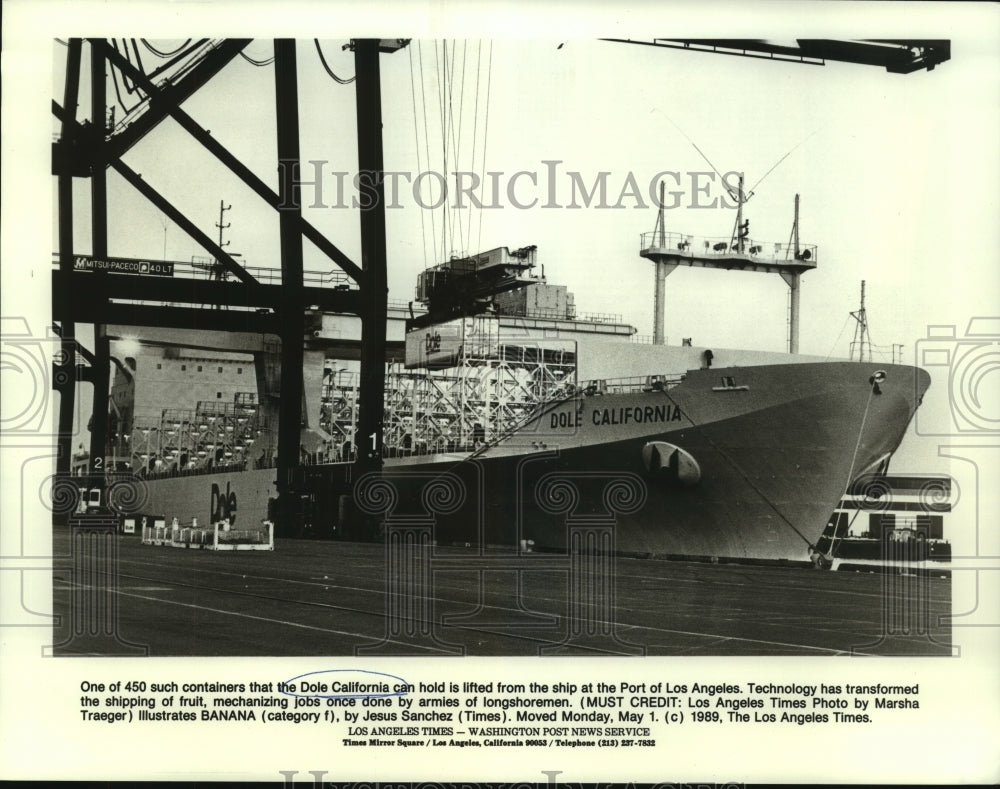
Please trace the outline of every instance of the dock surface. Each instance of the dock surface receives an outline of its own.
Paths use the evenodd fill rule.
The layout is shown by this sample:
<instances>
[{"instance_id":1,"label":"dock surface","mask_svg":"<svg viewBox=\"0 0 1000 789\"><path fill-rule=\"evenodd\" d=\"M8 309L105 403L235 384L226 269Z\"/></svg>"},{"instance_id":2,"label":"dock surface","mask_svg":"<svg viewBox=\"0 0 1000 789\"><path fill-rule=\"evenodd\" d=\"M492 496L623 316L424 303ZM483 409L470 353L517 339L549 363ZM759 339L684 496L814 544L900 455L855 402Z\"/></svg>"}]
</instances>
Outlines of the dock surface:
<instances>
[{"instance_id":1,"label":"dock surface","mask_svg":"<svg viewBox=\"0 0 1000 789\"><path fill-rule=\"evenodd\" d=\"M505 656L531 656L540 654L754 656L882 654L887 655L950 655L951 577L884 572L822 571L800 566L771 566L616 558L600 581L611 597L574 599L570 593L570 558L552 554L478 556L474 549L428 548L424 567L407 570L430 591L423 595L387 594L385 547L379 544L279 539L275 550L220 553L145 545L134 535L104 535L118 573L82 572L79 541L58 529L55 533L54 605L56 654L133 654L139 649L151 656L290 656L367 654ZM103 600L114 617L113 636L93 636L77 619Z\"/></svg>"}]
</instances>

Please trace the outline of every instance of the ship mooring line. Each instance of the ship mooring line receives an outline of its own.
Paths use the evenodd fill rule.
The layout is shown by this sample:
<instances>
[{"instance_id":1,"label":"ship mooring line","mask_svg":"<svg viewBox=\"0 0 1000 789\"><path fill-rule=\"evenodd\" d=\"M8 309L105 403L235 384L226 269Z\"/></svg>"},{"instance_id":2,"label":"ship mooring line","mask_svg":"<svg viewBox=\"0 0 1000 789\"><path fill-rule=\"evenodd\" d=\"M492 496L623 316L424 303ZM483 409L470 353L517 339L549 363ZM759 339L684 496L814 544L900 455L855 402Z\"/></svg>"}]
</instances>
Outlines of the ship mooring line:
<instances>
[{"instance_id":1,"label":"ship mooring line","mask_svg":"<svg viewBox=\"0 0 1000 789\"><path fill-rule=\"evenodd\" d=\"M794 533L798 535L808 547L812 548L813 544L778 508L756 485L733 459L721 448L712 439L706 432L703 425L698 424L688 415L686 415L691 424L733 468L740 476ZM539 418L552 409L568 402L578 396L586 397L577 390L561 399L549 401L540 405L540 408L513 428L459 460L447 469L449 472L469 461L474 460L512 435L516 434L519 429L535 419ZM685 412L670 395L667 389L663 388L660 392L683 414Z\"/></svg>"},{"instance_id":2,"label":"ship mooring line","mask_svg":"<svg viewBox=\"0 0 1000 789\"><path fill-rule=\"evenodd\" d=\"M870 387L869 393L858 434L857 440L854 450L846 484L841 498L847 494L853 479L854 469L866 421L872 398L874 394L875 382Z\"/></svg>"},{"instance_id":3,"label":"ship mooring line","mask_svg":"<svg viewBox=\"0 0 1000 789\"><path fill-rule=\"evenodd\" d=\"M851 317L849 313L845 318L844 322L838 335L825 358L824 361L828 361L832 355L843 334L843 333L846 328Z\"/></svg>"},{"instance_id":4,"label":"ship mooring line","mask_svg":"<svg viewBox=\"0 0 1000 789\"><path fill-rule=\"evenodd\" d=\"M515 425L496 437L455 462L447 471L454 469L469 461L477 458L488 450L497 446L503 441L515 435L525 426L535 420L540 418L553 409L570 401L579 395L582 396L578 388L574 387L574 391L560 398L541 402L537 408Z\"/></svg>"},{"instance_id":5,"label":"ship mooring line","mask_svg":"<svg viewBox=\"0 0 1000 789\"><path fill-rule=\"evenodd\" d=\"M813 543L805 537L777 507L754 483L743 471L739 465L722 449L715 443L705 430L703 425L697 423L688 415L688 419L691 423L712 446L734 469L741 477L780 518L805 542L808 547L813 548ZM665 387L660 392L677 408L680 413L685 413L669 394Z\"/></svg>"},{"instance_id":6,"label":"ship mooring line","mask_svg":"<svg viewBox=\"0 0 1000 789\"><path fill-rule=\"evenodd\" d=\"M854 512L845 530L845 536L841 538L843 540L850 531L851 527L862 510L859 506ZM833 534L831 535L830 542L829 554L832 558L834 552L834 548L836 543L836 526L835 524Z\"/></svg>"}]
</instances>

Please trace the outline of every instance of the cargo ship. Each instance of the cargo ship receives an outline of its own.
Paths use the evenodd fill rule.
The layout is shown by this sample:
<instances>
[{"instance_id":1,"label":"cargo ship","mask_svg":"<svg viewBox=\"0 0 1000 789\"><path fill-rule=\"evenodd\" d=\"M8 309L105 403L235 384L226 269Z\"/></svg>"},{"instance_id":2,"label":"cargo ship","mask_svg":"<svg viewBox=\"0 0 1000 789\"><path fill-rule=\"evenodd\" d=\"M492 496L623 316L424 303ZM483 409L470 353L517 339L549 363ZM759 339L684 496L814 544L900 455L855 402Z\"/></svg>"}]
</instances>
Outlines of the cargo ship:
<instances>
[{"instance_id":1,"label":"cargo ship","mask_svg":"<svg viewBox=\"0 0 1000 789\"><path fill-rule=\"evenodd\" d=\"M868 361L829 361L797 353L799 276L817 265L817 248L799 243L796 218L789 244L754 243L739 211L731 237L711 240L665 231L662 210L655 230L642 236L640 254L656 266L656 317L653 344L636 343L633 329L614 316L577 316L571 294L534 275L536 248L502 249L448 261L421 274L417 294L422 313L398 306L387 369L384 467L380 478L358 478L354 469L357 390L350 382L352 346L344 316L314 314L304 336L307 391L300 480L305 534L328 538L369 538L406 519L432 524L437 543L563 551L572 548L572 529L590 523L610 527L601 550L646 557L823 562L821 539L840 500L855 480L885 474L931 379L919 368ZM266 343L237 352L178 349L176 337L155 356L153 340L117 374L112 392L121 435L130 436L128 448L116 449L142 481L139 508L183 523L265 519L276 494L272 429L278 398L275 353ZM789 284L791 313L788 353L667 345L662 334L663 280L678 266L727 268L779 274ZM204 385L218 390L215 402L196 397L203 366L222 377ZM152 383L170 363L183 371L172 388ZM180 389L199 403L178 411ZM144 427L138 409L154 393Z\"/></svg>"},{"instance_id":2,"label":"cargo ship","mask_svg":"<svg viewBox=\"0 0 1000 789\"><path fill-rule=\"evenodd\" d=\"M461 480L466 496L455 512L438 517L438 539L469 542L469 533L488 544L517 544L527 539L544 548L566 549L570 525L595 519L614 523L615 552L652 557L805 560L813 558L822 533L847 486L858 476L886 468L930 379L925 372L899 365L881 367L845 362L692 369L675 378L654 376L607 383L543 408L522 428L471 454L399 459L387 467L447 473ZM393 474L402 487L411 482L404 474ZM481 537L469 526L483 523Z\"/></svg>"}]
</instances>

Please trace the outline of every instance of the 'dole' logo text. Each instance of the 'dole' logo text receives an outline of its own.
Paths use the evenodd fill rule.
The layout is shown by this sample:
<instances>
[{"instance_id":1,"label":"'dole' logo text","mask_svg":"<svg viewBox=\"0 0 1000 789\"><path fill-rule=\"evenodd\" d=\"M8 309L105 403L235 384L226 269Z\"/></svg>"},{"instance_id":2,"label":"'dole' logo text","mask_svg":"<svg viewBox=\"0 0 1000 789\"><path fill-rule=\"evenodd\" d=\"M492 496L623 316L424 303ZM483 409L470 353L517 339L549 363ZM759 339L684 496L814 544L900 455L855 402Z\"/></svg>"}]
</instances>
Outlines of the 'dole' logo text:
<instances>
[{"instance_id":1,"label":"'dole' logo text","mask_svg":"<svg viewBox=\"0 0 1000 789\"><path fill-rule=\"evenodd\" d=\"M227 481L225 493L222 493L218 484L213 483L211 487L210 517L209 522L215 522L228 519L231 525L235 523L237 506L237 498L235 492L230 490L230 483Z\"/></svg>"}]
</instances>

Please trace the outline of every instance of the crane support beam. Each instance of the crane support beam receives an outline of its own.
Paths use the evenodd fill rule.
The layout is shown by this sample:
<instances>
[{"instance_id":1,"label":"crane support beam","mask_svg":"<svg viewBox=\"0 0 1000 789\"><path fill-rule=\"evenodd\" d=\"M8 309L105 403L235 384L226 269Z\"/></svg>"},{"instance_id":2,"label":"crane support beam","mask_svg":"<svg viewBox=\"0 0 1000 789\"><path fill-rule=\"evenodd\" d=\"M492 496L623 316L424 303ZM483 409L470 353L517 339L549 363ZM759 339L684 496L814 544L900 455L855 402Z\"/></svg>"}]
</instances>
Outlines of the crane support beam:
<instances>
[{"instance_id":1,"label":"crane support beam","mask_svg":"<svg viewBox=\"0 0 1000 789\"><path fill-rule=\"evenodd\" d=\"M99 282L99 276L91 272L52 270L53 319L70 321L72 315L100 315L100 310L113 304L102 303L107 299L151 302L157 305L167 303L203 306L207 304L239 307L268 308L276 311L280 308L283 285L260 285L251 289L229 282L120 275L108 275L106 282ZM303 289L303 303L331 312L357 314L361 311L361 293L355 291L308 287Z\"/></svg>"},{"instance_id":2,"label":"crane support beam","mask_svg":"<svg viewBox=\"0 0 1000 789\"><path fill-rule=\"evenodd\" d=\"M279 333L281 338L280 395L278 403L277 486L279 515L275 526L285 536L302 536L303 519L298 507L299 492L296 477L299 461L303 390L303 321L304 301L302 236L297 228L301 218L301 194L287 174L298 167L300 160L296 44L293 39L274 39L274 57L276 133L280 195L279 230L282 283L280 288Z\"/></svg>"},{"instance_id":3,"label":"crane support beam","mask_svg":"<svg viewBox=\"0 0 1000 789\"><path fill-rule=\"evenodd\" d=\"M279 329L277 316L271 313L261 314L255 312L228 310L206 310L180 307L140 305L124 303L113 303L100 309L100 317L106 321L105 325L160 328L195 328L200 331L243 332L277 334ZM97 317L94 310L84 305L73 307L70 313L82 323Z\"/></svg>"},{"instance_id":4,"label":"crane support beam","mask_svg":"<svg viewBox=\"0 0 1000 789\"><path fill-rule=\"evenodd\" d=\"M287 203L224 146L212 137L210 132L202 127L175 103L164 101L163 107L173 119L251 189L276 210L282 211ZM294 222L300 232L353 279L360 284L363 277L362 270L344 253L299 214ZM146 75L113 49L105 48L108 58L151 96L161 97L162 92Z\"/></svg>"},{"instance_id":5,"label":"crane support beam","mask_svg":"<svg viewBox=\"0 0 1000 789\"><path fill-rule=\"evenodd\" d=\"M383 174L384 170L380 70L380 41L372 39L359 39L354 42L359 176L374 198L371 204L360 209L360 225L364 274L361 350L360 408L356 444L361 471L379 470L382 466L387 305L387 260L385 228Z\"/></svg>"},{"instance_id":6,"label":"crane support beam","mask_svg":"<svg viewBox=\"0 0 1000 789\"><path fill-rule=\"evenodd\" d=\"M68 476L71 471L71 460L76 392L75 341L75 326L73 321L64 319L60 328L61 342L61 352L58 366L63 375L54 374L53 381L65 380L65 384L60 387L56 468L58 476ZM58 211L59 265L61 270L68 272L73 268L73 182L71 173L67 170L58 174L57 184L58 194ZM63 138L68 137L69 131L74 125L79 92L82 44L80 39L76 38L68 42L67 66L63 101L68 110L61 122Z\"/></svg>"},{"instance_id":7,"label":"crane support beam","mask_svg":"<svg viewBox=\"0 0 1000 789\"><path fill-rule=\"evenodd\" d=\"M160 88L149 89L151 81L118 52L101 40L92 41L109 60L140 85L149 97L149 107L145 112L120 131L114 134L108 142L105 153L108 159L121 157L170 115L172 111L206 84L251 43L252 39L227 39L210 51L181 79L174 83L169 83Z\"/></svg>"},{"instance_id":8,"label":"crane support beam","mask_svg":"<svg viewBox=\"0 0 1000 789\"><path fill-rule=\"evenodd\" d=\"M91 482L94 487L104 488L106 470L104 466L107 445L110 362L110 345L104 333L103 318L99 316L93 323L94 349L95 358L91 366L93 371L93 400L89 449ZM91 126L94 155L100 157L105 143L103 133L106 109L106 62L98 51L91 47ZM93 255L104 258L107 254L107 194L106 173L104 169L96 170L91 178L91 242ZM108 298L102 295L95 298L95 304L102 308L107 305ZM108 277L102 273L94 282L99 284Z\"/></svg>"},{"instance_id":9,"label":"crane support beam","mask_svg":"<svg viewBox=\"0 0 1000 789\"><path fill-rule=\"evenodd\" d=\"M950 40L852 40L796 39L797 47L756 39L677 39L655 38L646 40L628 39L604 39L612 42L767 59L815 65L825 65L826 60L884 67L888 72L905 74L924 69L931 71L937 65L950 59Z\"/></svg>"},{"instance_id":10,"label":"crane support beam","mask_svg":"<svg viewBox=\"0 0 1000 789\"><path fill-rule=\"evenodd\" d=\"M246 284L256 285L258 281L173 205L138 174L120 159L112 159L108 164L146 198L222 264L224 268ZM67 117L65 110L56 103L52 101L53 113L62 120ZM105 170L101 169L99 173L95 171L92 179L94 184L105 179ZM74 133L81 136L85 133L80 124L74 124ZM95 256L103 256L107 253L98 255L95 248ZM60 254L65 254L61 247ZM69 251L72 256L72 247Z\"/></svg>"}]
</instances>

